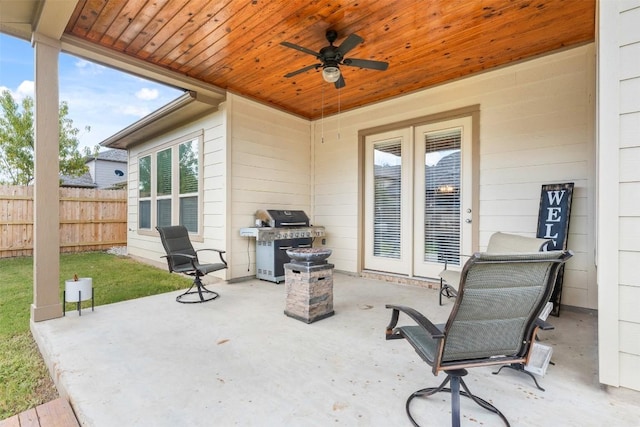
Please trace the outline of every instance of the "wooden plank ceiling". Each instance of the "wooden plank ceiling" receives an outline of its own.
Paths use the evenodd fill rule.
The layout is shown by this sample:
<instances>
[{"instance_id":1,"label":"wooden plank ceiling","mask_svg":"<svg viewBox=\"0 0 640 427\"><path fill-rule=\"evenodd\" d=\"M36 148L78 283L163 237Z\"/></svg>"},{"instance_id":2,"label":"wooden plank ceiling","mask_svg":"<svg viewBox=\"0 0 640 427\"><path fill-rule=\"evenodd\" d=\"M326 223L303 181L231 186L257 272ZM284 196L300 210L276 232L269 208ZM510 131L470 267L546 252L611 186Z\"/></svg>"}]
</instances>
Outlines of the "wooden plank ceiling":
<instances>
[{"instance_id":1,"label":"wooden plank ceiling","mask_svg":"<svg viewBox=\"0 0 640 427\"><path fill-rule=\"evenodd\" d=\"M80 0L66 28L65 33L155 64L310 119L372 103L570 46L594 41L596 0L246 0ZM352 32L365 40L344 56L389 62L388 70L380 71L341 66L346 86L339 90L329 83L323 82L321 71L311 70L291 78L282 77L287 73L318 62L314 56L280 45L284 40L317 52L328 43L324 35L329 28L338 32L337 46Z\"/></svg>"}]
</instances>

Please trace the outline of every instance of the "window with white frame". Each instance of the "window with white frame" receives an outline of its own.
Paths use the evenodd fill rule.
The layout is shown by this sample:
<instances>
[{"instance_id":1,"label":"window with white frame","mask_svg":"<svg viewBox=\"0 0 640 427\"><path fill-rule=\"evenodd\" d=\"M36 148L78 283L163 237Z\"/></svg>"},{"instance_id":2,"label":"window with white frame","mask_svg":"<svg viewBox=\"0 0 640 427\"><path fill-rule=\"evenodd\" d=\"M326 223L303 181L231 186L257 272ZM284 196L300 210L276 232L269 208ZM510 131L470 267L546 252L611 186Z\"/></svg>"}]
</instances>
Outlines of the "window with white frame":
<instances>
[{"instance_id":1,"label":"window with white frame","mask_svg":"<svg viewBox=\"0 0 640 427\"><path fill-rule=\"evenodd\" d=\"M180 139L143 153L138 158L139 179L138 192L138 226L141 231L150 231L157 226L168 226L174 224L184 225L190 233L201 234L201 214L200 203L202 190L200 168L200 155L203 135L199 134Z\"/></svg>"}]
</instances>

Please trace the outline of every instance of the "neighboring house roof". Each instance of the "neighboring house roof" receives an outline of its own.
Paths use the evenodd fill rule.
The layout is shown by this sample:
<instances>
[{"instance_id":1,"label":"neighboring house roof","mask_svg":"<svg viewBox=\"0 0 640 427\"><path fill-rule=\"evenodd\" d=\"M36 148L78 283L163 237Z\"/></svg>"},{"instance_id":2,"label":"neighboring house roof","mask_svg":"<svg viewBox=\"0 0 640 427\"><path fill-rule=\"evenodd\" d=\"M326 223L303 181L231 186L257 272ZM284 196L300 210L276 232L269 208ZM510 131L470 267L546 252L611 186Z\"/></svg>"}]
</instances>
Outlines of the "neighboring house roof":
<instances>
[{"instance_id":1,"label":"neighboring house roof","mask_svg":"<svg viewBox=\"0 0 640 427\"><path fill-rule=\"evenodd\" d=\"M118 162L122 162L126 163L128 161L127 152L126 150L116 149L109 149L98 153L97 156L90 156L86 157L85 162L88 162L94 160L101 160Z\"/></svg>"},{"instance_id":2,"label":"neighboring house roof","mask_svg":"<svg viewBox=\"0 0 640 427\"><path fill-rule=\"evenodd\" d=\"M91 188L95 188L98 186L94 182L89 172L86 173L78 177L61 176L61 182L60 187L72 187Z\"/></svg>"}]
</instances>

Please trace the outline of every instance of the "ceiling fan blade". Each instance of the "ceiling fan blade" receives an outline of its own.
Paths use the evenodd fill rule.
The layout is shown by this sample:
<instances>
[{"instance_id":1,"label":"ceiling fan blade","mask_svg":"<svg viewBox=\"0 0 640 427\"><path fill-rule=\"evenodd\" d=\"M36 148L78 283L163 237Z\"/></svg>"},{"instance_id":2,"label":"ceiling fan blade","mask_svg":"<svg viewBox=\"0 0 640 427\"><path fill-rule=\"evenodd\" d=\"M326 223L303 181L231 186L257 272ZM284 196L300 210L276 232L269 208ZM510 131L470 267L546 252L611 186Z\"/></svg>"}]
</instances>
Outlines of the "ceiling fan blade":
<instances>
[{"instance_id":1,"label":"ceiling fan blade","mask_svg":"<svg viewBox=\"0 0 640 427\"><path fill-rule=\"evenodd\" d=\"M342 74L341 74L339 79L334 83L336 89L341 89L339 88L345 87L346 84L344 78Z\"/></svg>"},{"instance_id":2,"label":"ceiling fan blade","mask_svg":"<svg viewBox=\"0 0 640 427\"><path fill-rule=\"evenodd\" d=\"M368 69L378 70L383 71L388 68L388 63L386 62L354 58L350 58L343 60L343 64L349 66L353 66Z\"/></svg>"},{"instance_id":3,"label":"ceiling fan blade","mask_svg":"<svg viewBox=\"0 0 640 427\"><path fill-rule=\"evenodd\" d=\"M356 34L350 34L340 45L338 48L338 52L339 52L344 56L348 52L364 41L365 40Z\"/></svg>"},{"instance_id":4,"label":"ceiling fan blade","mask_svg":"<svg viewBox=\"0 0 640 427\"><path fill-rule=\"evenodd\" d=\"M320 65L322 64L314 64L302 68L296 71L291 72L285 75L284 76L284 77L289 78L294 76L305 72L312 69L316 69L322 66Z\"/></svg>"},{"instance_id":5,"label":"ceiling fan blade","mask_svg":"<svg viewBox=\"0 0 640 427\"><path fill-rule=\"evenodd\" d=\"M286 47L287 47L312 55L317 58L320 58L320 54L311 50L295 44L288 42L284 41L280 43L280 44Z\"/></svg>"}]
</instances>

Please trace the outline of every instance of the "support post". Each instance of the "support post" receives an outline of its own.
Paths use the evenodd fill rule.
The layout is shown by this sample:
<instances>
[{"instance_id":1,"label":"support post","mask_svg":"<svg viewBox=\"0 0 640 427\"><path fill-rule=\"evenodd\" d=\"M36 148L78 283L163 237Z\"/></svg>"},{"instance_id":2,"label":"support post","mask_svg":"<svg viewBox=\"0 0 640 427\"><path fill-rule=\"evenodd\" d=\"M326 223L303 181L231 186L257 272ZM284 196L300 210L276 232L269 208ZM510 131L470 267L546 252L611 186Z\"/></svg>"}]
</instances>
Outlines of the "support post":
<instances>
[{"instance_id":1,"label":"support post","mask_svg":"<svg viewBox=\"0 0 640 427\"><path fill-rule=\"evenodd\" d=\"M58 77L58 58L60 50L60 42L35 32L31 41L34 48L35 82L34 112L35 132L34 163L35 176L34 181L34 224L33 277L34 297L31 307L31 320L36 322L61 317L63 313L59 295L59 104Z\"/></svg>"}]
</instances>

